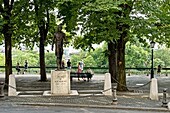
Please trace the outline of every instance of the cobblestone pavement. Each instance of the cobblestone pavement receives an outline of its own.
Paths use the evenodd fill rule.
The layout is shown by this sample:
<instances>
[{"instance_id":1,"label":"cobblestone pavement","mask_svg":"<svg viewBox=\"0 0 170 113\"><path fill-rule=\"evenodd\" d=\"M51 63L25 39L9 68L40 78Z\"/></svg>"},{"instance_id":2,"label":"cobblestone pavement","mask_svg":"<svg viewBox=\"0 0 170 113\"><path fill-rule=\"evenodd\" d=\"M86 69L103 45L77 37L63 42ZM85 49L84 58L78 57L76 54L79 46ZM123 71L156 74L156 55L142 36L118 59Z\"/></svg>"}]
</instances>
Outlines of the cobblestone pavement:
<instances>
[{"instance_id":1,"label":"cobblestone pavement","mask_svg":"<svg viewBox=\"0 0 170 113\"><path fill-rule=\"evenodd\" d=\"M167 111L167 108L165 108L161 107L162 103L162 96L161 94L158 101L149 100L148 96L149 92L149 84L143 87L138 88L136 88L142 84L147 84L150 80L149 76L141 75L137 75L127 76L127 85L132 92L117 92L118 105L112 105L112 101L113 97L111 96L107 96L101 95L101 90L103 90L104 85L104 74L102 75L94 75L91 81L87 82L83 80L79 81L77 79L73 79L71 83L71 88L72 90L76 90L78 91L80 95L78 96L42 96L43 91L47 91L50 90L50 75L48 75L48 81L46 82L40 82L39 79L40 75L31 75L26 74L24 75L16 75L16 79L17 91L19 91L23 92L22 97L21 95L16 97L10 97L6 96L2 98L0 98L0 104L5 104L5 103L9 104L13 103L14 104L30 104L37 105L41 104L46 105L67 105L84 106L82 105L89 106L98 106L102 107L104 106L112 108L113 107L121 108L125 108L129 109L129 108L153 110L160 110ZM167 77L164 76L157 78L158 80L159 93L161 93L164 88L168 88L170 88L170 77ZM27 93L24 91L40 91L37 93ZM167 101L170 102L170 98L168 95ZM1 76L0 79L2 81L5 79ZM168 89L166 93L170 93L170 90ZM89 91L95 91L93 92L88 92ZM28 96L23 96L23 95L27 95ZM83 92L83 91L87 91L87 92Z\"/></svg>"}]
</instances>

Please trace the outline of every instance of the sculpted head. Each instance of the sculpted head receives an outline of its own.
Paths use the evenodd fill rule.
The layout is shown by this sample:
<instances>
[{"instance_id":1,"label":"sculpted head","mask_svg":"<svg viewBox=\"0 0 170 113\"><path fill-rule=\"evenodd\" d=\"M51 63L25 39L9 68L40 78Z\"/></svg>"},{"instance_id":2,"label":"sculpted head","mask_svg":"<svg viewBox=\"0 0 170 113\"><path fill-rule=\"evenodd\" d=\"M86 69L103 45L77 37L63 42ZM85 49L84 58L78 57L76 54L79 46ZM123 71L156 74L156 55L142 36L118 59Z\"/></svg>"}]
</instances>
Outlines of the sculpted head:
<instances>
[{"instance_id":1,"label":"sculpted head","mask_svg":"<svg viewBox=\"0 0 170 113\"><path fill-rule=\"evenodd\" d=\"M62 29L62 25L59 25L58 27L58 31L61 31Z\"/></svg>"}]
</instances>

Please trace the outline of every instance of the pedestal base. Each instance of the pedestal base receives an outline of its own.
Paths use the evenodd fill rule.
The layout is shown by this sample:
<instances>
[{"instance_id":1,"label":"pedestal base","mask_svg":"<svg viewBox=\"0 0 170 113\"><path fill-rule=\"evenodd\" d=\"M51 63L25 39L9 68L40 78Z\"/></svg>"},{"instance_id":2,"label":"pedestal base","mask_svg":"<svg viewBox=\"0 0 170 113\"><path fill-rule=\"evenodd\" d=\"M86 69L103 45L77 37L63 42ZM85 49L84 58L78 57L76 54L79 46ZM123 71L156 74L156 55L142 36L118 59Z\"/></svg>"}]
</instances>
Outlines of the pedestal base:
<instances>
[{"instance_id":1,"label":"pedestal base","mask_svg":"<svg viewBox=\"0 0 170 113\"><path fill-rule=\"evenodd\" d=\"M62 70L54 70L56 71L52 71L51 80L51 94L54 95L66 95L70 94L70 71Z\"/></svg>"},{"instance_id":2,"label":"pedestal base","mask_svg":"<svg viewBox=\"0 0 170 113\"><path fill-rule=\"evenodd\" d=\"M77 91L78 90L71 90L69 94L63 94L59 95L58 93L58 95L50 93L52 92L50 91L44 91L43 96L57 96L70 95L79 95Z\"/></svg>"},{"instance_id":3,"label":"pedestal base","mask_svg":"<svg viewBox=\"0 0 170 113\"><path fill-rule=\"evenodd\" d=\"M151 100L158 100L158 87L157 80L158 79L154 78L151 80L150 91L150 95L149 96Z\"/></svg>"}]
</instances>

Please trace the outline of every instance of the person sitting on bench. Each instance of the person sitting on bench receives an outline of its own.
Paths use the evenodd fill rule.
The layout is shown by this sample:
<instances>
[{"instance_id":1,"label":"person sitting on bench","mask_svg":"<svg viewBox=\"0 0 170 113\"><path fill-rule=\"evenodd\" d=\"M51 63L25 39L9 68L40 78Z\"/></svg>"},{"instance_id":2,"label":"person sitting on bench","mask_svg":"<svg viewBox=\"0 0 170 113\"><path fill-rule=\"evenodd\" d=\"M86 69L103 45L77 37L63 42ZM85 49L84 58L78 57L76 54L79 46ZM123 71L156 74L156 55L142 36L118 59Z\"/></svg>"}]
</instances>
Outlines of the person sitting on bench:
<instances>
[{"instance_id":1,"label":"person sitting on bench","mask_svg":"<svg viewBox=\"0 0 170 113\"><path fill-rule=\"evenodd\" d=\"M16 66L17 74L21 73L20 72L20 67L18 62Z\"/></svg>"},{"instance_id":2,"label":"person sitting on bench","mask_svg":"<svg viewBox=\"0 0 170 113\"><path fill-rule=\"evenodd\" d=\"M93 74L94 76L94 72L89 68L90 69L86 69L88 70L85 72L90 74L90 78L89 76L90 80L92 77Z\"/></svg>"}]
</instances>

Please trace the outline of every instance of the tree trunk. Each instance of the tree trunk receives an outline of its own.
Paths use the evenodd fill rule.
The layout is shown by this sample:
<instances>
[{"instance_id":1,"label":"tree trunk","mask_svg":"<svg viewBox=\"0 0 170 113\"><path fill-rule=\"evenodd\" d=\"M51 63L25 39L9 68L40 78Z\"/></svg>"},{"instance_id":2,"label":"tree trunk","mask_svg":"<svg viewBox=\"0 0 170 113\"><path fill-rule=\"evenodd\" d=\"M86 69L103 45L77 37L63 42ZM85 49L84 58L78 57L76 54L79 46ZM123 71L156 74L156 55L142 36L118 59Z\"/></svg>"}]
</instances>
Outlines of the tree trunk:
<instances>
[{"instance_id":1,"label":"tree trunk","mask_svg":"<svg viewBox=\"0 0 170 113\"><path fill-rule=\"evenodd\" d=\"M117 57L117 72L118 70L117 75L118 73L117 79L119 83L118 82L118 86L117 90L120 91L127 91L128 90L126 86L126 80L125 65L125 41L124 40L125 36L122 32L122 34L119 40L118 39L118 44L117 48L118 52Z\"/></svg>"},{"instance_id":2,"label":"tree trunk","mask_svg":"<svg viewBox=\"0 0 170 113\"><path fill-rule=\"evenodd\" d=\"M109 72L111 75L111 81L112 83L116 83L115 79L116 81L117 79L117 75L116 77L117 73L116 75L117 71L117 62L116 47L116 42L110 42L112 41L108 42L108 46L109 54L108 58L109 66Z\"/></svg>"},{"instance_id":3,"label":"tree trunk","mask_svg":"<svg viewBox=\"0 0 170 113\"><path fill-rule=\"evenodd\" d=\"M47 80L46 73L45 60L44 44L45 40L45 36L44 31L45 31L43 27L39 27L40 31L40 52L39 56L40 58L40 73L41 77L40 81L46 81Z\"/></svg>"},{"instance_id":4,"label":"tree trunk","mask_svg":"<svg viewBox=\"0 0 170 113\"><path fill-rule=\"evenodd\" d=\"M40 81L46 81L47 79L46 74L45 59L44 43L45 42L48 30L48 26L49 26L47 23L45 28L45 21L44 21L45 19L41 16L39 15L43 14L41 11L43 3L42 5L42 3L41 1L39 5L38 1L34 0L33 0L34 2L35 8L36 18L38 18L41 20L39 21L35 21L37 22L40 33L40 45L39 49L40 51L39 55L40 61L40 72L41 78L40 76ZM47 20L49 23L49 14L47 9Z\"/></svg>"},{"instance_id":5,"label":"tree trunk","mask_svg":"<svg viewBox=\"0 0 170 113\"><path fill-rule=\"evenodd\" d=\"M9 32L9 28L7 27L8 25L4 28L6 31L6 33L4 33L5 43L5 83L8 84L9 80L9 75L12 74L12 54L11 39L11 34ZM6 86L5 88L7 88Z\"/></svg>"}]
</instances>

